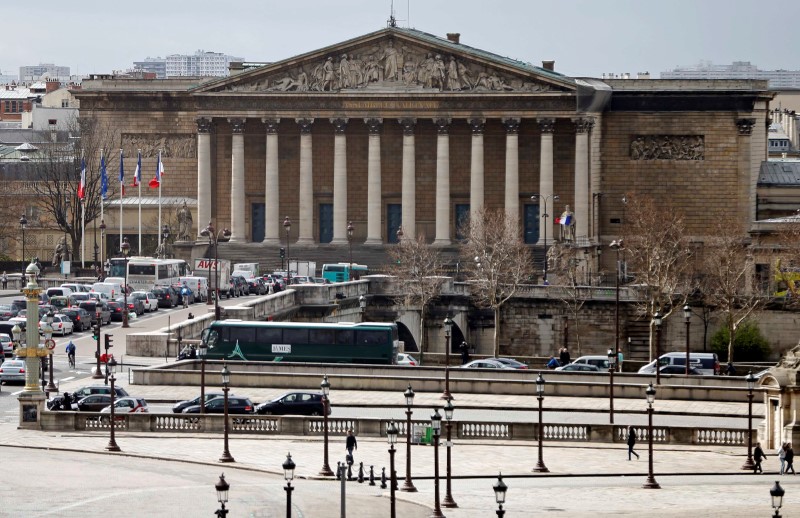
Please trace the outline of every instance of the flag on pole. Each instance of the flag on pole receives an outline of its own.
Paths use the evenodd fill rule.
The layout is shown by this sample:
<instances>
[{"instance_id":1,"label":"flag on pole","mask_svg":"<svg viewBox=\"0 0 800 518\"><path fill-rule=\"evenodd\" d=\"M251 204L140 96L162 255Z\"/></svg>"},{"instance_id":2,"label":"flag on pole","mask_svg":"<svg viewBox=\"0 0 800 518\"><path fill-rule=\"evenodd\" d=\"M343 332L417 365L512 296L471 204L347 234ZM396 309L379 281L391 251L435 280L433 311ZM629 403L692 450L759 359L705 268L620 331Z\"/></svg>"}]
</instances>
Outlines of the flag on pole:
<instances>
[{"instance_id":1,"label":"flag on pole","mask_svg":"<svg viewBox=\"0 0 800 518\"><path fill-rule=\"evenodd\" d=\"M124 150L120 149L119 173L119 181L121 184L124 183L124 156L123 151Z\"/></svg>"},{"instance_id":2,"label":"flag on pole","mask_svg":"<svg viewBox=\"0 0 800 518\"><path fill-rule=\"evenodd\" d=\"M86 173L86 168L85 159L82 158L81 167L81 174L80 183L78 189L78 198L82 201L85 197Z\"/></svg>"},{"instance_id":3,"label":"flag on pole","mask_svg":"<svg viewBox=\"0 0 800 518\"><path fill-rule=\"evenodd\" d=\"M141 153L139 150L138 155L138 159L136 168L134 174L132 187L138 187L141 181Z\"/></svg>"},{"instance_id":4,"label":"flag on pole","mask_svg":"<svg viewBox=\"0 0 800 518\"><path fill-rule=\"evenodd\" d=\"M156 188L160 187L161 179L164 172L163 163L161 160L161 153L159 152L156 171L155 177L149 182L149 188Z\"/></svg>"},{"instance_id":5,"label":"flag on pole","mask_svg":"<svg viewBox=\"0 0 800 518\"><path fill-rule=\"evenodd\" d=\"M101 196L103 200L107 199L108 184L108 180L106 167L105 160L103 155L101 155L100 175L101 179Z\"/></svg>"}]
</instances>

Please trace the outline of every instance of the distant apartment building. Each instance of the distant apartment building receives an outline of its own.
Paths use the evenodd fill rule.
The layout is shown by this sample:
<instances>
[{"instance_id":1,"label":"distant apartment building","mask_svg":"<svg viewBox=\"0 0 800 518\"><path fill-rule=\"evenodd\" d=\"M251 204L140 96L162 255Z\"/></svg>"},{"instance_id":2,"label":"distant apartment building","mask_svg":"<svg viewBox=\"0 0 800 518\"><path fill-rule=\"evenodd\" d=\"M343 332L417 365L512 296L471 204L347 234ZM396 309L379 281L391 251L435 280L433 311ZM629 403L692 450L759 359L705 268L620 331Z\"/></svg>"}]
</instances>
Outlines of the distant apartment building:
<instances>
[{"instance_id":1,"label":"distant apartment building","mask_svg":"<svg viewBox=\"0 0 800 518\"><path fill-rule=\"evenodd\" d=\"M21 66L19 70L19 81L23 83L28 83L38 81L45 79L57 80L61 82L68 83L71 79L69 67L62 66L58 66L54 64L38 64L40 65Z\"/></svg>"},{"instance_id":2,"label":"distant apartment building","mask_svg":"<svg viewBox=\"0 0 800 518\"><path fill-rule=\"evenodd\" d=\"M158 79L165 79L167 76L167 59L159 57L154 58L148 57L143 61L134 62L134 70L149 73L154 73L157 80Z\"/></svg>"},{"instance_id":3,"label":"distant apartment building","mask_svg":"<svg viewBox=\"0 0 800 518\"><path fill-rule=\"evenodd\" d=\"M233 61L237 62L244 61L244 58L226 55L221 53L209 52L199 50L192 55L178 54L174 54L166 56L166 77L224 77L229 75L228 70L229 64Z\"/></svg>"},{"instance_id":4,"label":"distant apartment building","mask_svg":"<svg viewBox=\"0 0 800 518\"><path fill-rule=\"evenodd\" d=\"M757 66L752 64L748 61L736 61L729 65L715 65L709 61L701 61L698 65L687 67L677 67L670 71L661 72L660 79L750 79L769 80L769 89L800 88L800 70L759 70Z\"/></svg>"}]
</instances>

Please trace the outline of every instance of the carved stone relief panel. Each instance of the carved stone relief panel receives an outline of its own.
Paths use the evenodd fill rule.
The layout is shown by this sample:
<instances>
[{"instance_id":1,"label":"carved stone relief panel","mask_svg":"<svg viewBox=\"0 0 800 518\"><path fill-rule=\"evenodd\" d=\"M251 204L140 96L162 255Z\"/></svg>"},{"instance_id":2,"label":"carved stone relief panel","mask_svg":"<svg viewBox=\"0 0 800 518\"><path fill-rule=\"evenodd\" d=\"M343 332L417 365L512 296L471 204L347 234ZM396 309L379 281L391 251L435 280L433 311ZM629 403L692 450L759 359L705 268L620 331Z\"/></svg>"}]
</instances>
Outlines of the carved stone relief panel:
<instances>
[{"instance_id":1,"label":"carved stone relief panel","mask_svg":"<svg viewBox=\"0 0 800 518\"><path fill-rule=\"evenodd\" d=\"M704 160L704 136L700 135L646 135L634 137L630 145L630 159L635 160Z\"/></svg>"},{"instance_id":2,"label":"carved stone relief panel","mask_svg":"<svg viewBox=\"0 0 800 518\"><path fill-rule=\"evenodd\" d=\"M136 134L123 132L121 146L126 157L136 157L139 149L143 158L156 158L160 149L163 158L196 158L196 136L192 134L158 134L142 133Z\"/></svg>"},{"instance_id":3,"label":"carved stone relief panel","mask_svg":"<svg viewBox=\"0 0 800 518\"><path fill-rule=\"evenodd\" d=\"M226 88L231 91L309 92L328 92L361 89L378 90L382 89L427 90L458 92L544 92L552 90L550 85L500 72L485 65L470 61L461 56L437 52L404 44L397 45L392 39L367 47L355 48L348 52L328 56L323 60L277 71L272 75L249 84L231 85Z\"/></svg>"}]
</instances>

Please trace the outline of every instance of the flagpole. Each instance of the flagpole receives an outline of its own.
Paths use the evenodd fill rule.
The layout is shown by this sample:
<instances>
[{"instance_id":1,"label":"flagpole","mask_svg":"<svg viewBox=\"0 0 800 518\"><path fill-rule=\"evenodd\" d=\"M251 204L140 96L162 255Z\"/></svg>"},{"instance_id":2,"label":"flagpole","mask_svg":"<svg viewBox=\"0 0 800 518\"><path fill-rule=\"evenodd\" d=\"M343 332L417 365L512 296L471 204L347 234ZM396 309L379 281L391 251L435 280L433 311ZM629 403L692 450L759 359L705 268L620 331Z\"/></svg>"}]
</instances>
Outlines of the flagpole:
<instances>
[{"instance_id":1,"label":"flagpole","mask_svg":"<svg viewBox=\"0 0 800 518\"><path fill-rule=\"evenodd\" d=\"M142 240L142 224L141 201L141 182L139 182L138 187L138 247L141 256Z\"/></svg>"},{"instance_id":2,"label":"flagpole","mask_svg":"<svg viewBox=\"0 0 800 518\"><path fill-rule=\"evenodd\" d=\"M159 193L158 206L158 226L156 230L158 237L158 246L161 247L161 239L162 217L162 207L161 188L161 184L163 180L160 175L161 167L161 150L159 150L157 169L159 178L159 184L158 189Z\"/></svg>"}]
</instances>

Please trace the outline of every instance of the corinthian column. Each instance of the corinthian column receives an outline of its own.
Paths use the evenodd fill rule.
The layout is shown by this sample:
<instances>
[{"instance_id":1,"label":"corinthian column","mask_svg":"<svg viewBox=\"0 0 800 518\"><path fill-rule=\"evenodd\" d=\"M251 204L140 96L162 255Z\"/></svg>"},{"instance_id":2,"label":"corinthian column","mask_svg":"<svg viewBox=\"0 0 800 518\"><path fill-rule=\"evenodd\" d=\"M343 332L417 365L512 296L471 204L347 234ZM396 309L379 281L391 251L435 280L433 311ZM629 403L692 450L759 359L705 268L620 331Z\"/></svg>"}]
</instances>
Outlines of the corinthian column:
<instances>
[{"instance_id":1,"label":"corinthian column","mask_svg":"<svg viewBox=\"0 0 800 518\"><path fill-rule=\"evenodd\" d=\"M311 129L314 119L308 118L295 120L300 127L300 153L299 186L299 226L298 243L313 243L313 180L312 157L312 138Z\"/></svg>"},{"instance_id":2,"label":"corinthian column","mask_svg":"<svg viewBox=\"0 0 800 518\"><path fill-rule=\"evenodd\" d=\"M416 210L415 173L415 141L414 130L417 119L409 118L404 118L399 121L403 128L402 161L402 190L401 197L402 219L401 219L404 238L409 239L415 239L416 222L415 215Z\"/></svg>"},{"instance_id":3,"label":"corinthian column","mask_svg":"<svg viewBox=\"0 0 800 518\"><path fill-rule=\"evenodd\" d=\"M471 148L470 187L470 216L473 221L477 218L484 205L484 139L485 119L470 119L469 122L472 131Z\"/></svg>"},{"instance_id":4,"label":"corinthian column","mask_svg":"<svg viewBox=\"0 0 800 518\"><path fill-rule=\"evenodd\" d=\"M198 217L197 234L198 239L200 239L199 233L211 220L212 190L211 183L211 120L203 117L196 119L197 127L197 143L198 171L197 190L198 194L197 205L197 213Z\"/></svg>"},{"instance_id":5,"label":"corinthian column","mask_svg":"<svg viewBox=\"0 0 800 518\"><path fill-rule=\"evenodd\" d=\"M263 244L278 244L280 240L279 221L280 217L279 194L279 170L278 147L278 125L281 119L276 118L272 119L262 119L266 128L266 159L265 182L265 219Z\"/></svg>"},{"instance_id":6,"label":"corinthian column","mask_svg":"<svg viewBox=\"0 0 800 518\"><path fill-rule=\"evenodd\" d=\"M575 156L575 207L576 243L581 244L588 244L590 213L589 182L589 133L594 123L593 119L582 117L572 118L576 131Z\"/></svg>"},{"instance_id":7,"label":"corinthian column","mask_svg":"<svg viewBox=\"0 0 800 518\"><path fill-rule=\"evenodd\" d=\"M382 118L368 118L364 120L369 130L368 144L367 217L367 238L365 244L374 245L382 244L381 233L381 209L382 205L381 194L381 136Z\"/></svg>"},{"instance_id":8,"label":"corinthian column","mask_svg":"<svg viewBox=\"0 0 800 518\"><path fill-rule=\"evenodd\" d=\"M433 244L437 246L451 245L450 234L450 193L449 162L450 158L449 151L449 136L448 131L451 119L447 118L433 119L437 129L436 187L436 220L435 224L436 236Z\"/></svg>"},{"instance_id":9,"label":"corinthian column","mask_svg":"<svg viewBox=\"0 0 800 518\"><path fill-rule=\"evenodd\" d=\"M520 216L519 209L519 163L518 134L520 118L504 118L502 121L506 129L505 183L505 203L506 217L511 221L518 221Z\"/></svg>"},{"instance_id":10,"label":"corinthian column","mask_svg":"<svg viewBox=\"0 0 800 518\"><path fill-rule=\"evenodd\" d=\"M538 244L546 246L553 242L553 224L555 217L554 180L553 176L554 172L553 142L555 119L541 118L537 120L541 131L540 141L540 172L539 189L542 199L538 201L543 209L548 211L548 217L542 217L545 213L540 213L539 224L539 239Z\"/></svg>"},{"instance_id":11,"label":"corinthian column","mask_svg":"<svg viewBox=\"0 0 800 518\"><path fill-rule=\"evenodd\" d=\"M245 208L246 200L245 190L244 141L245 119L228 119L232 129L232 165L231 188L231 242L246 242L246 237Z\"/></svg>"},{"instance_id":12,"label":"corinthian column","mask_svg":"<svg viewBox=\"0 0 800 518\"><path fill-rule=\"evenodd\" d=\"M333 199L334 203L333 210L333 233L332 244L347 244L347 205L348 201L347 192L347 181L346 138L345 132L348 118L332 118L330 120L334 127L335 134L334 139L334 158Z\"/></svg>"}]
</instances>

